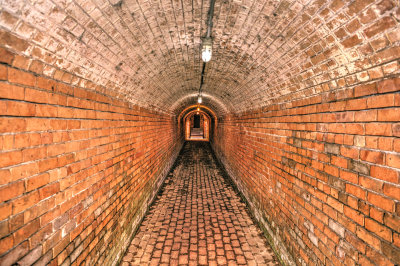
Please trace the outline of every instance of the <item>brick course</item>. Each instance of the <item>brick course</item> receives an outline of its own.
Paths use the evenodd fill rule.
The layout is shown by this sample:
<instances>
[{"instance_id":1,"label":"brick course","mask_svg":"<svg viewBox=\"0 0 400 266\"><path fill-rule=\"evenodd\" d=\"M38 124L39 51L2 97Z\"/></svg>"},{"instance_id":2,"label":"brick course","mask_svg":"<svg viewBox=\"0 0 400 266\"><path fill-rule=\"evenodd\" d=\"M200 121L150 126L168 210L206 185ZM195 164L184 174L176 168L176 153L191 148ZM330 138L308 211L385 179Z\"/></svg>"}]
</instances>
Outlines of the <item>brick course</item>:
<instances>
[{"instance_id":1,"label":"brick course","mask_svg":"<svg viewBox=\"0 0 400 266\"><path fill-rule=\"evenodd\" d=\"M396 242L398 231L391 222L399 223L399 180L400 176L399 151L391 144L397 141L398 136L393 136L394 128L398 122L396 105L392 99L399 94L400 88L378 91L378 93L356 94L360 87L351 87L347 89L352 97L336 100L328 92L322 97L309 98L305 101L289 103L239 114L226 116L219 120L219 126L213 146L218 155L245 195L249 198L260 221L268 225L273 238L283 242L289 253L299 264L303 262L320 264L355 263L384 263L392 265L398 263L399 246ZM398 82L398 78L394 77L372 83L377 88ZM355 109L364 112L378 111L378 117L367 115L360 120L353 114ZM352 106L356 102L352 108L335 108L335 106ZM342 252L344 246L354 252ZM311 243L304 245L304 241ZM390 219L385 221L383 217Z\"/></svg>"},{"instance_id":2,"label":"brick course","mask_svg":"<svg viewBox=\"0 0 400 266\"><path fill-rule=\"evenodd\" d=\"M109 263L118 257L120 248L136 226L156 188L172 162L183 140L174 117L188 106L195 104L201 73L200 43L204 32L209 2L183 1L181 5L173 1L100 1L84 0L62 1L26 1L2 0L0 10L0 231L0 262L7 265L21 259L21 264L42 263ZM279 249L285 262L295 258L298 264L392 264L399 261L400 98L399 35L400 5L396 0L305 0L243 1L216 1L213 25L213 59L205 67L202 104L211 108L220 119L212 146L250 202L253 211Z\"/></svg>"},{"instance_id":3,"label":"brick course","mask_svg":"<svg viewBox=\"0 0 400 266\"><path fill-rule=\"evenodd\" d=\"M247 211L246 205L231 185L224 172L216 162L211 151L209 144L205 142L187 142L177 160L173 170L169 174L162 189L131 243L120 266L131 265L156 265L162 263L169 265L183 264L198 265L280 265L271 247L267 243L261 231L250 217Z\"/></svg>"},{"instance_id":4,"label":"brick course","mask_svg":"<svg viewBox=\"0 0 400 266\"><path fill-rule=\"evenodd\" d=\"M0 128L0 167L2 172L0 182L0 202L1 216L0 264L9 265L15 262L29 264L40 261L55 265L65 263L112 263L119 259L132 234L179 150L180 142L175 128L174 117L167 114L140 108L87 88L65 83L65 79L59 80L47 78L8 64L18 56L3 49L7 57L2 57L0 88L1 105Z\"/></svg>"}]
</instances>

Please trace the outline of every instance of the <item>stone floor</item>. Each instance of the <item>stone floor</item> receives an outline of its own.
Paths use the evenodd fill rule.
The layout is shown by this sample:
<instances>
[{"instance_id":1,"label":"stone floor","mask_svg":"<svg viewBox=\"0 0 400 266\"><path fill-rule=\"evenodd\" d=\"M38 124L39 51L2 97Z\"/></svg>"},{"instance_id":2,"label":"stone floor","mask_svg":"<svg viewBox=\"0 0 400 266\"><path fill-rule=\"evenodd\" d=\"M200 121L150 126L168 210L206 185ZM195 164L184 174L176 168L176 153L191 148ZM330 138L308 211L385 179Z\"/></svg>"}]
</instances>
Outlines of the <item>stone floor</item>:
<instances>
[{"instance_id":1,"label":"stone floor","mask_svg":"<svg viewBox=\"0 0 400 266\"><path fill-rule=\"evenodd\" d=\"M267 243L260 230L250 217L243 202L230 184L224 179L224 175L214 159L209 144L205 142L187 142L173 170L166 179L164 186L141 225L126 253L121 264L126 265L279 265L278 261L271 248Z\"/></svg>"}]
</instances>

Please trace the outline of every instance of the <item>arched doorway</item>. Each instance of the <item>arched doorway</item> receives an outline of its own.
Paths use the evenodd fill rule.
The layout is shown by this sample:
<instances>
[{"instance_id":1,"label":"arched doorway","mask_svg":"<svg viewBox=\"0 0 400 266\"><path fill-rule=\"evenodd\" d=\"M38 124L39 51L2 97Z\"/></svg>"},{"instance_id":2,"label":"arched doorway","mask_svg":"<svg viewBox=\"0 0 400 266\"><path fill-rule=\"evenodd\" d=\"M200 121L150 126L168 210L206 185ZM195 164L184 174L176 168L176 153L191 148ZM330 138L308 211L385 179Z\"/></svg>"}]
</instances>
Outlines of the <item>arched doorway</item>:
<instances>
[{"instance_id":1,"label":"arched doorway","mask_svg":"<svg viewBox=\"0 0 400 266\"><path fill-rule=\"evenodd\" d=\"M186 118L187 118L189 114L193 114L193 113L197 114L197 108L200 108L199 112L204 113L207 117L209 122L205 124L208 128L207 132L208 134L208 138L209 140L213 138L213 135L217 128L218 119L214 111L208 107L203 105L192 105L185 108L185 109L181 111L177 119L178 125L178 130L187 141L189 137L186 132L190 132L190 124L188 129L187 130Z\"/></svg>"},{"instance_id":2,"label":"arched doorway","mask_svg":"<svg viewBox=\"0 0 400 266\"><path fill-rule=\"evenodd\" d=\"M194 111L189 112L184 118L185 130L185 140L210 141L209 140L209 135L211 119L209 115L206 112L193 110Z\"/></svg>"}]
</instances>

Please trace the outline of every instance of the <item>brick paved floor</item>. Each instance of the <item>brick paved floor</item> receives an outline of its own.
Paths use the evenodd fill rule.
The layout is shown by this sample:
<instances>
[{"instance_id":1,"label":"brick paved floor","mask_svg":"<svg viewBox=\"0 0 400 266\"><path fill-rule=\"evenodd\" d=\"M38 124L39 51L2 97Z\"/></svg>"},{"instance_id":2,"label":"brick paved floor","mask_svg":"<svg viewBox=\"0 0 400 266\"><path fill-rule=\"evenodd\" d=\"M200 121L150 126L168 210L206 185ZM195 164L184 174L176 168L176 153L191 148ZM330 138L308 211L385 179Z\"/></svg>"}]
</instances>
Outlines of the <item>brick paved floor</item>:
<instances>
[{"instance_id":1,"label":"brick paved floor","mask_svg":"<svg viewBox=\"0 0 400 266\"><path fill-rule=\"evenodd\" d=\"M173 170L166 179L164 186L141 225L120 265L243 265L279 265L277 258L263 236L261 231L254 223L248 214L245 205L229 183L224 178L213 157L208 143L200 142L187 142Z\"/></svg>"}]
</instances>

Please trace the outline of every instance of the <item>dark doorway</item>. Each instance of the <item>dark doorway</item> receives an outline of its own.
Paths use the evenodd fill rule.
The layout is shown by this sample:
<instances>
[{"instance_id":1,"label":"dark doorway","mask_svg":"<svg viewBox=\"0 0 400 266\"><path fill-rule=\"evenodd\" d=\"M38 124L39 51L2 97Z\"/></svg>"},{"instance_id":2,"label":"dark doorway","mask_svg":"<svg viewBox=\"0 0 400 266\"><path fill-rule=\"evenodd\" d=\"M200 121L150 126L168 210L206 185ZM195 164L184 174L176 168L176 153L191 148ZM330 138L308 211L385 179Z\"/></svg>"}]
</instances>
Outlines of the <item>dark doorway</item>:
<instances>
[{"instance_id":1,"label":"dark doorway","mask_svg":"<svg viewBox=\"0 0 400 266\"><path fill-rule=\"evenodd\" d=\"M194 128L200 128L200 115L194 115Z\"/></svg>"}]
</instances>

